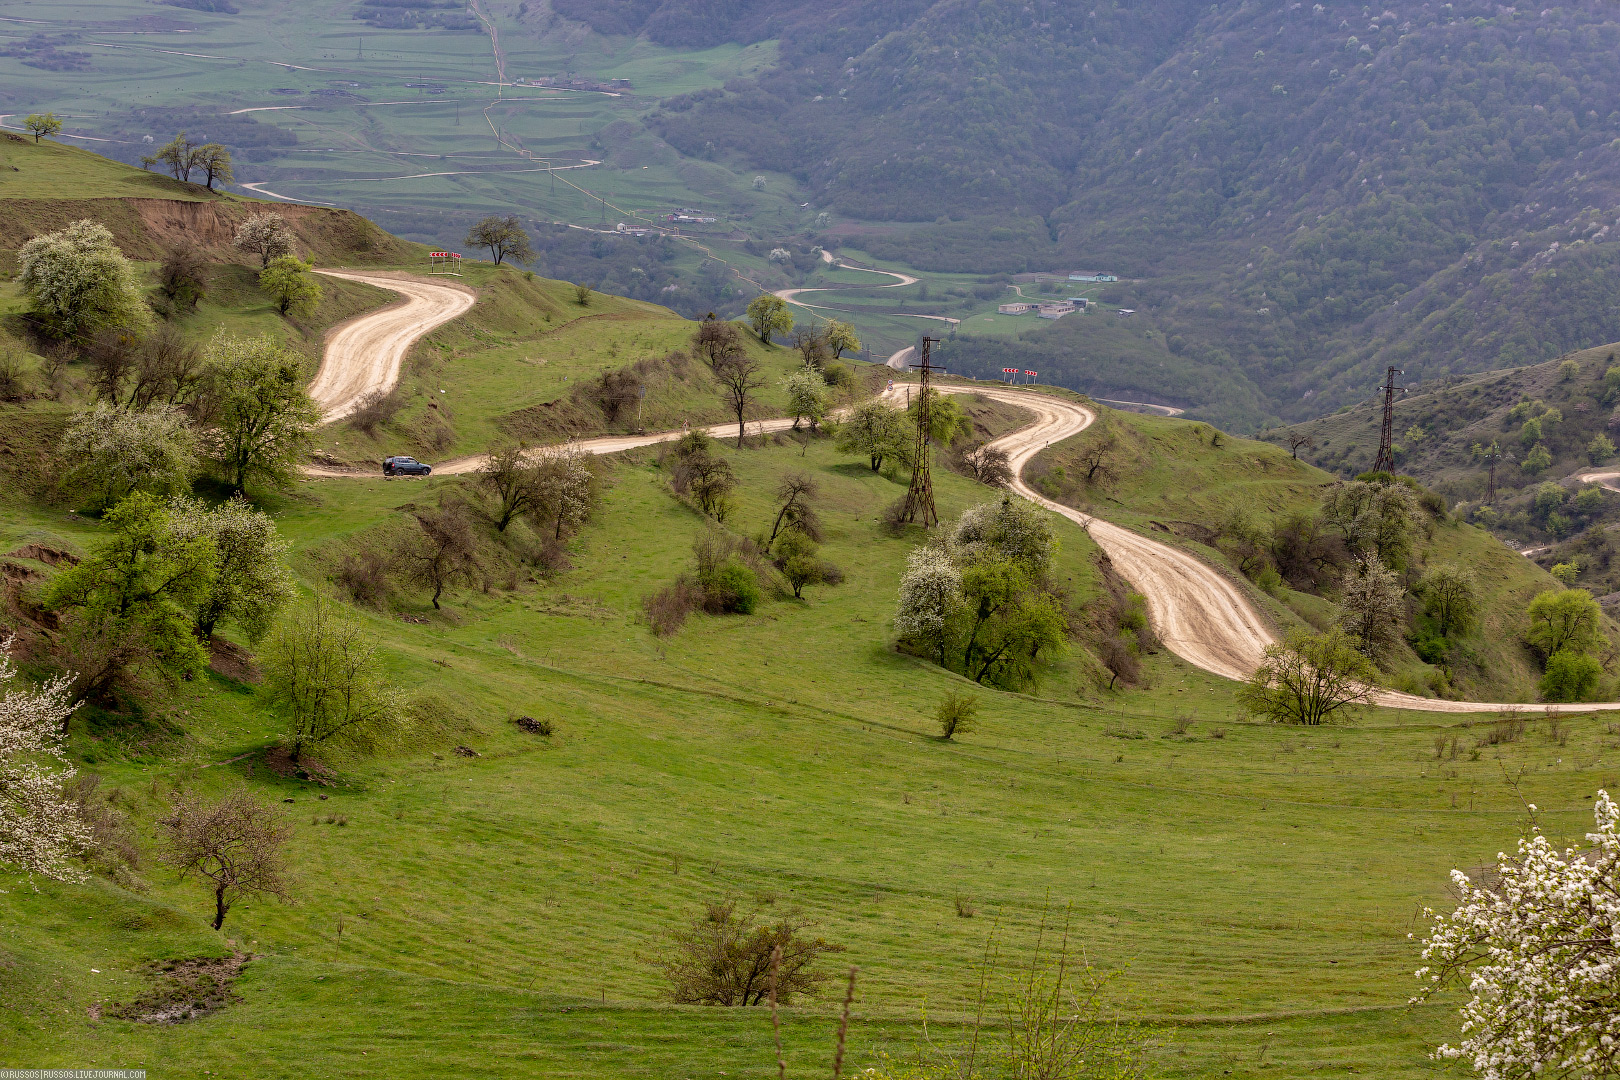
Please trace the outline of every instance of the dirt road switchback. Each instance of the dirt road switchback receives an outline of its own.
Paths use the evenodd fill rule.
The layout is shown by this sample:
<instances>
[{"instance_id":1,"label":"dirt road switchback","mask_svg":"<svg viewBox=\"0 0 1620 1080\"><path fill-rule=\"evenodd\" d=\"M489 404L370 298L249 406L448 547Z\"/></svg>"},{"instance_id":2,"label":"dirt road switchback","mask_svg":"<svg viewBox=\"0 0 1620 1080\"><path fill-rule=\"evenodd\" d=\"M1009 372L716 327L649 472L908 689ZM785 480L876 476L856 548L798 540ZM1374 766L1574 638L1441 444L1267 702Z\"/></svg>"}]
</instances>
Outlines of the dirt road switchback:
<instances>
[{"instance_id":1,"label":"dirt road switchback","mask_svg":"<svg viewBox=\"0 0 1620 1080\"><path fill-rule=\"evenodd\" d=\"M477 294L464 286L429 280L399 272L336 270L320 270L324 275L363 283L401 294L401 302L347 321L330 333L320 368L308 391L321 410L323 424L336 421L351 413L368 393L390 390L397 384L403 360L416 340L472 308Z\"/></svg>"}]
</instances>

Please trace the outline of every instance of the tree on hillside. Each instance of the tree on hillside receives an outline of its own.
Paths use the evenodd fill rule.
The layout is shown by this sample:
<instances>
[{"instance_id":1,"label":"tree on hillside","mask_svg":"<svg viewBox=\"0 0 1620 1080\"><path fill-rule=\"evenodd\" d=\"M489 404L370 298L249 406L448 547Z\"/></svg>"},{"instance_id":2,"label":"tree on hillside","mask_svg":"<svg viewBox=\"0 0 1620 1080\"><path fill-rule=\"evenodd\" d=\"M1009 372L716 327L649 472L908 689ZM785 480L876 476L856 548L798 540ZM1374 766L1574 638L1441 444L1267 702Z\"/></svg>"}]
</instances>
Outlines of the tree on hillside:
<instances>
[{"instance_id":1,"label":"tree on hillside","mask_svg":"<svg viewBox=\"0 0 1620 1080\"><path fill-rule=\"evenodd\" d=\"M206 294L208 260L204 253L194 245L183 244L167 250L158 270L159 289L174 307L172 311L163 312L166 319L176 312L192 311Z\"/></svg>"},{"instance_id":2,"label":"tree on hillside","mask_svg":"<svg viewBox=\"0 0 1620 1080\"><path fill-rule=\"evenodd\" d=\"M137 491L109 510L102 521L109 535L83 561L58 573L45 592L44 606L65 616L64 645L78 674L75 691L90 700L102 699L131 670L149 670L171 681L192 675L206 668L207 659L193 634L194 612L212 584L216 555L212 538L178 528L173 514L159 498Z\"/></svg>"},{"instance_id":3,"label":"tree on hillside","mask_svg":"<svg viewBox=\"0 0 1620 1080\"><path fill-rule=\"evenodd\" d=\"M1419 580L1416 591L1423 597L1425 613L1433 617L1442 636L1469 633L1477 619L1479 604L1477 579L1471 570L1449 563L1439 563L1430 566Z\"/></svg>"},{"instance_id":4,"label":"tree on hillside","mask_svg":"<svg viewBox=\"0 0 1620 1080\"><path fill-rule=\"evenodd\" d=\"M710 318L701 323L693 339L693 351L707 366L720 388L723 400L738 422L737 446L741 448L745 432L745 419L748 406L753 402L755 393L766 384L760 369L760 361L749 353L733 325Z\"/></svg>"},{"instance_id":5,"label":"tree on hillside","mask_svg":"<svg viewBox=\"0 0 1620 1080\"><path fill-rule=\"evenodd\" d=\"M672 486L677 493L691 496L702 512L718 521L724 521L731 508L730 494L736 485L736 477L728 461L713 454L708 437L700 432L687 432L676 445L673 453Z\"/></svg>"},{"instance_id":6,"label":"tree on hillside","mask_svg":"<svg viewBox=\"0 0 1620 1080\"><path fill-rule=\"evenodd\" d=\"M209 143L191 150L191 166L202 171L205 176L205 186L212 192L215 182L228 183L234 181L231 153L223 144Z\"/></svg>"},{"instance_id":7,"label":"tree on hillside","mask_svg":"<svg viewBox=\"0 0 1620 1080\"><path fill-rule=\"evenodd\" d=\"M284 217L276 212L266 212L250 216L237 229L233 238L233 246L237 249L261 257L261 269L268 268L272 259L292 254L297 238Z\"/></svg>"},{"instance_id":8,"label":"tree on hillside","mask_svg":"<svg viewBox=\"0 0 1620 1080\"><path fill-rule=\"evenodd\" d=\"M972 423L960 403L952 396L944 395L931 387L927 392L929 396L929 439L947 448L959 438L972 433ZM908 415L914 427L920 411L922 396L919 392L909 403Z\"/></svg>"},{"instance_id":9,"label":"tree on hillside","mask_svg":"<svg viewBox=\"0 0 1620 1080\"><path fill-rule=\"evenodd\" d=\"M53 111L41 114L30 114L24 118L24 126L34 137L36 144L44 137L57 135L62 129L62 121Z\"/></svg>"},{"instance_id":10,"label":"tree on hillside","mask_svg":"<svg viewBox=\"0 0 1620 1080\"><path fill-rule=\"evenodd\" d=\"M151 323L137 271L116 245L109 229L87 218L56 232L41 235L25 243L18 253L21 287L30 299L33 313L47 333L57 337L79 337L104 329L119 329L136 335Z\"/></svg>"},{"instance_id":11,"label":"tree on hillside","mask_svg":"<svg viewBox=\"0 0 1620 1080\"><path fill-rule=\"evenodd\" d=\"M533 261L535 254L527 234L516 215L491 215L480 220L469 229L464 242L469 245L488 248L494 263L499 266L507 258L517 263L527 263Z\"/></svg>"},{"instance_id":12,"label":"tree on hillside","mask_svg":"<svg viewBox=\"0 0 1620 1080\"><path fill-rule=\"evenodd\" d=\"M1574 702L1592 700L1598 692L1603 674L1603 667L1596 658L1572 649L1563 649L1548 658L1543 676L1538 685L1538 691L1542 700L1549 702Z\"/></svg>"},{"instance_id":13,"label":"tree on hillside","mask_svg":"<svg viewBox=\"0 0 1620 1080\"><path fill-rule=\"evenodd\" d=\"M76 803L63 789L74 774L63 747L67 719L76 707L67 691L73 677L60 676L32 689L20 685L9 655L11 640L0 642L0 862L24 873L70 882L83 876L68 860L90 846L93 837Z\"/></svg>"},{"instance_id":14,"label":"tree on hillside","mask_svg":"<svg viewBox=\"0 0 1620 1080\"><path fill-rule=\"evenodd\" d=\"M1385 654L1399 641L1404 604L1404 590L1395 571L1387 569L1376 553L1369 553L1365 559L1347 572L1341 583L1341 614L1338 625L1356 642L1362 654L1373 660Z\"/></svg>"},{"instance_id":15,"label":"tree on hillside","mask_svg":"<svg viewBox=\"0 0 1620 1080\"><path fill-rule=\"evenodd\" d=\"M260 655L264 676L260 694L267 707L285 724L284 737L294 762L312 748L328 744L362 752L374 749L399 733L404 722L398 692L385 683L374 645L359 625L341 611L333 601L318 595L278 622L263 644Z\"/></svg>"},{"instance_id":16,"label":"tree on hillside","mask_svg":"<svg viewBox=\"0 0 1620 1080\"><path fill-rule=\"evenodd\" d=\"M468 517L460 505L452 504L436 508L419 510L413 515L417 528L406 540L398 553L398 558L409 579L430 590L432 604L438 611L443 593L457 584L471 580L478 567L477 541Z\"/></svg>"},{"instance_id":17,"label":"tree on hillside","mask_svg":"<svg viewBox=\"0 0 1620 1080\"><path fill-rule=\"evenodd\" d=\"M281 315L306 315L314 311L322 297L322 290L309 272L315 265L289 255L275 258L260 272L258 283L276 302Z\"/></svg>"},{"instance_id":18,"label":"tree on hillside","mask_svg":"<svg viewBox=\"0 0 1620 1080\"><path fill-rule=\"evenodd\" d=\"M818 494L818 485L811 475L801 472L793 472L785 475L776 490L776 498L780 506L775 518L770 536L765 545L768 550L785 530L798 530L813 540L820 540L820 522L812 504Z\"/></svg>"},{"instance_id":19,"label":"tree on hillside","mask_svg":"<svg viewBox=\"0 0 1620 1080\"><path fill-rule=\"evenodd\" d=\"M829 320L824 330L823 340L826 348L830 350L834 359L839 359L844 352L858 352L861 348L861 343L851 325L837 320Z\"/></svg>"},{"instance_id":20,"label":"tree on hillside","mask_svg":"<svg viewBox=\"0 0 1620 1080\"><path fill-rule=\"evenodd\" d=\"M162 829L162 861L175 868L183 879L194 874L211 882L215 905L212 927L219 931L232 905L244 898L260 894L290 899L283 848L293 835L293 825L279 809L259 800L240 784L211 805L195 795L182 795L159 824Z\"/></svg>"},{"instance_id":21,"label":"tree on hillside","mask_svg":"<svg viewBox=\"0 0 1620 1080\"><path fill-rule=\"evenodd\" d=\"M595 477L588 463L590 457L585 451L568 447L555 447L547 450L540 458L536 480L538 493L537 503L531 514L536 523L549 529L554 541L561 541L565 534L583 524L589 517L592 502Z\"/></svg>"},{"instance_id":22,"label":"tree on hillside","mask_svg":"<svg viewBox=\"0 0 1620 1080\"><path fill-rule=\"evenodd\" d=\"M1334 630L1322 635L1295 630L1284 641L1268 646L1257 669L1238 690L1238 701L1250 712L1278 722L1316 726L1326 722L1346 706L1369 702L1376 671L1356 646L1355 642L1341 631Z\"/></svg>"},{"instance_id":23,"label":"tree on hillside","mask_svg":"<svg viewBox=\"0 0 1620 1080\"><path fill-rule=\"evenodd\" d=\"M1601 608L1586 589L1565 589L1544 591L1532 600L1527 610L1529 625L1525 639L1545 657L1550 658L1566 649L1586 656L1597 652L1607 642L1601 631Z\"/></svg>"},{"instance_id":24,"label":"tree on hillside","mask_svg":"<svg viewBox=\"0 0 1620 1080\"><path fill-rule=\"evenodd\" d=\"M829 355L826 337L819 331L812 327L795 329L790 343L800 353L804 366L819 371Z\"/></svg>"},{"instance_id":25,"label":"tree on hillside","mask_svg":"<svg viewBox=\"0 0 1620 1080\"><path fill-rule=\"evenodd\" d=\"M777 1004L788 1005L797 996L813 996L829 976L812 967L821 955L845 951L844 947L804 935L810 923L787 914L774 923L756 924L754 914L740 910L735 898L705 904L703 913L670 934L674 946L668 956L655 962L670 984L669 998L676 1003L727 1006L760 1006L771 996Z\"/></svg>"},{"instance_id":26,"label":"tree on hillside","mask_svg":"<svg viewBox=\"0 0 1620 1080\"><path fill-rule=\"evenodd\" d=\"M1009 456L1006 451L976 442L964 448L958 459L965 470L978 482L993 487L1008 487L1014 479Z\"/></svg>"},{"instance_id":27,"label":"tree on hillside","mask_svg":"<svg viewBox=\"0 0 1620 1080\"><path fill-rule=\"evenodd\" d=\"M290 482L293 468L308 447L310 434L319 419L319 411L306 392L302 358L280 346L268 335L255 338L237 338L220 334L207 347L208 374L203 415L208 427L207 441L211 454L234 491L241 492L249 480L257 477L280 486Z\"/></svg>"},{"instance_id":28,"label":"tree on hillside","mask_svg":"<svg viewBox=\"0 0 1620 1080\"><path fill-rule=\"evenodd\" d=\"M97 510L115 505L136 489L160 495L187 490L198 472L198 440L184 413L173 405L155 404L144 410L98 402L93 408L75 414L57 445L57 458L62 462L61 487Z\"/></svg>"},{"instance_id":29,"label":"tree on hillside","mask_svg":"<svg viewBox=\"0 0 1620 1080\"><path fill-rule=\"evenodd\" d=\"M935 717L943 739L950 742L956 734L967 734L976 728L974 722L978 709L978 698L974 695L950 691L941 701L936 709Z\"/></svg>"},{"instance_id":30,"label":"tree on hillside","mask_svg":"<svg viewBox=\"0 0 1620 1080\"><path fill-rule=\"evenodd\" d=\"M1440 1045L1436 1057L1469 1061L1478 1075L1489 1078L1554 1077L1588 1080L1620 1074L1620 1041L1613 1036L1620 1019L1620 1001L1614 990L1620 951L1614 928L1620 925L1620 808L1600 789L1594 807L1596 826L1584 843L1557 850L1538 828L1478 883L1456 869L1451 876L1457 907L1448 913L1423 912L1433 923L1423 942L1423 966L1414 973L1423 982L1414 1005L1456 985L1472 994L1461 1010L1463 1038L1458 1045Z\"/></svg>"},{"instance_id":31,"label":"tree on hillside","mask_svg":"<svg viewBox=\"0 0 1620 1080\"><path fill-rule=\"evenodd\" d=\"M770 345L773 334L785 334L793 328L794 322L786 301L772 294L766 293L758 296L747 306L746 315L756 335L764 344Z\"/></svg>"},{"instance_id":32,"label":"tree on hillside","mask_svg":"<svg viewBox=\"0 0 1620 1080\"><path fill-rule=\"evenodd\" d=\"M1413 530L1420 511L1416 496L1404 482L1380 483L1358 480L1333 484L1322 502L1322 518L1339 532L1349 553L1359 558L1370 552L1376 553L1386 566L1402 566L1411 545Z\"/></svg>"},{"instance_id":33,"label":"tree on hillside","mask_svg":"<svg viewBox=\"0 0 1620 1080\"><path fill-rule=\"evenodd\" d=\"M208 642L221 620L232 619L254 643L263 637L279 612L295 595L294 581L285 561L290 544L279 535L270 517L238 495L213 508L188 496L170 502L176 530L181 535L207 538L214 548L214 570L210 586L203 592L195 607L194 628L199 641Z\"/></svg>"},{"instance_id":34,"label":"tree on hillside","mask_svg":"<svg viewBox=\"0 0 1620 1080\"><path fill-rule=\"evenodd\" d=\"M961 596L962 573L948 552L937 546L915 548L908 557L907 569L900 581L898 602L894 622L896 633L903 639L911 639L927 647L940 665L944 666L953 622L963 603Z\"/></svg>"},{"instance_id":35,"label":"tree on hillside","mask_svg":"<svg viewBox=\"0 0 1620 1080\"><path fill-rule=\"evenodd\" d=\"M908 448L908 436L906 420L902 412L878 398L872 398L857 404L838 427L835 445L840 452L867 456L872 472L880 471L886 458L904 458Z\"/></svg>"},{"instance_id":36,"label":"tree on hillside","mask_svg":"<svg viewBox=\"0 0 1620 1080\"><path fill-rule=\"evenodd\" d=\"M829 576L829 566L818 559L818 544L810 535L800 529L794 528L784 532L775 544L774 562L792 589L795 598L802 598L803 588L821 584L838 578Z\"/></svg>"},{"instance_id":37,"label":"tree on hillside","mask_svg":"<svg viewBox=\"0 0 1620 1080\"><path fill-rule=\"evenodd\" d=\"M166 166L176 180L189 182L191 173L197 164L193 157L193 152L196 148L190 143L185 132L181 131L169 143L165 144L149 157L143 157L143 163L160 164Z\"/></svg>"},{"instance_id":38,"label":"tree on hillside","mask_svg":"<svg viewBox=\"0 0 1620 1080\"><path fill-rule=\"evenodd\" d=\"M1312 449L1316 446L1314 434L1295 431L1287 434L1286 440L1291 451L1291 458L1297 460L1299 451L1303 449Z\"/></svg>"},{"instance_id":39,"label":"tree on hillside","mask_svg":"<svg viewBox=\"0 0 1620 1080\"><path fill-rule=\"evenodd\" d=\"M490 520L499 532L504 532L514 519L539 508L542 497L539 460L522 443L504 442L491 448L476 475L476 483L495 497L495 508L490 513Z\"/></svg>"},{"instance_id":40,"label":"tree on hillside","mask_svg":"<svg viewBox=\"0 0 1620 1080\"><path fill-rule=\"evenodd\" d=\"M780 384L786 392L789 404L788 412L793 418L795 431L802 420L808 420L811 431L816 431L828 412L827 392L825 379L814 368L806 367L793 372Z\"/></svg>"}]
</instances>

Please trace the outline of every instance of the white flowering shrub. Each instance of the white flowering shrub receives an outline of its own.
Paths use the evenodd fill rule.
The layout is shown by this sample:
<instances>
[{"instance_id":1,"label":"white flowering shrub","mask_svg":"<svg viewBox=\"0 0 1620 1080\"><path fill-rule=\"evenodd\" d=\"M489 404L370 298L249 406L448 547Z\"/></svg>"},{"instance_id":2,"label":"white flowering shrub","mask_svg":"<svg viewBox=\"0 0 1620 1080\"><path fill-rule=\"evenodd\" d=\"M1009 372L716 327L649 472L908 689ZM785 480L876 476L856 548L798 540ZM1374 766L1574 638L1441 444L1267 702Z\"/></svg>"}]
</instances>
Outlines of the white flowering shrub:
<instances>
[{"instance_id":1,"label":"white flowering shrub","mask_svg":"<svg viewBox=\"0 0 1620 1080\"><path fill-rule=\"evenodd\" d=\"M1620 1074L1620 958L1614 938L1620 923L1620 808L1601 790L1595 805L1596 831L1587 834L1588 846L1557 850L1540 831L1520 842L1516 856L1500 855L1496 882L1481 884L1457 870L1451 875L1461 902L1451 914L1425 913L1435 921L1423 949L1424 966L1415 973L1425 984L1415 1003L1446 987L1465 982L1472 998L1461 1008L1463 1038L1457 1046L1441 1045L1435 1057L1467 1060L1484 1080L1506 1080L1529 1077L1594 1078Z\"/></svg>"},{"instance_id":2,"label":"white flowering shrub","mask_svg":"<svg viewBox=\"0 0 1620 1080\"><path fill-rule=\"evenodd\" d=\"M0 647L0 862L29 873L63 881L80 879L84 875L67 860L89 846L93 837L75 802L64 795L63 784L75 774L73 769L58 766L67 760L62 748L64 725L75 706L66 693L72 677L61 676L33 690L16 684L17 674L9 659L10 640Z\"/></svg>"},{"instance_id":3,"label":"white flowering shrub","mask_svg":"<svg viewBox=\"0 0 1620 1080\"><path fill-rule=\"evenodd\" d=\"M108 228L88 218L57 232L41 235L25 243L18 252L21 286L31 301L35 312L55 335L67 337L107 328L120 328L137 333L151 323L138 272L117 246Z\"/></svg>"},{"instance_id":4,"label":"white flowering shrub","mask_svg":"<svg viewBox=\"0 0 1620 1080\"><path fill-rule=\"evenodd\" d=\"M908 568L901 580L894 628L900 636L913 638L942 647L949 617L960 604L961 574L948 552L939 547L919 547L908 556Z\"/></svg>"},{"instance_id":5,"label":"white flowering shrub","mask_svg":"<svg viewBox=\"0 0 1620 1080\"><path fill-rule=\"evenodd\" d=\"M233 238L233 245L239 250L259 256L261 260L261 269L267 268L273 259L293 254L297 238L282 215L272 212L252 215L239 226Z\"/></svg>"},{"instance_id":6,"label":"white flowering shrub","mask_svg":"<svg viewBox=\"0 0 1620 1080\"><path fill-rule=\"evenodd\" d=\"M1038 575L1044 574L1058 545L1052 525L1051 515L1026 499L1009 494L998 501L985 503L964 511L951 535L951 545L965 556L971 557L984 552L991 552L1018 563Z\"/></svg>"},{"instance_id":7,"label":"white flowering shrub","mask_svg":"<svg viewBox=\"0 0 1620 1080\"><path fill-rule=\"evenodd\" d=\"M103 402L75 415L58 443L58 455L63 464L62 483L76 492L93 495L96 507L111 506L136 489L162 494L187 489L200 470L197 438L183 411L176 406L158 403L143 411Z\"/></svg>"}]
</instances>

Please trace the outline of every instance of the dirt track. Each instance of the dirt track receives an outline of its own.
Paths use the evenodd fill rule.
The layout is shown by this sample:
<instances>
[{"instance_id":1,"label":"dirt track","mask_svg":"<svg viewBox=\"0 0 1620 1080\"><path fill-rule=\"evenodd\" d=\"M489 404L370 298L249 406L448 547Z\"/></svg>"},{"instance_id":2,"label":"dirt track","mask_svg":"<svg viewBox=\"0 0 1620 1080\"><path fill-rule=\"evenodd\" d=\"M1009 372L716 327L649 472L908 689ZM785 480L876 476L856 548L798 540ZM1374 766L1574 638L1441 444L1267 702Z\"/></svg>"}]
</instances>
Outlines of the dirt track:
<instances>
[{"instance_id":1,"label":"dirt track","mask_svg":"<svg viewBox=\"0 0 1620 1080\"><path fill-rule=\"evenodd\" d=\"M367 393L392 389L397 384L403 359L417 339L471 309L477 294L463 286L427 280L403 273L320 270L324 275L365 283L403 295L402 302L357 317L335 328L328 338L321 366L308 391L321 410L323 424L348 416Z\"/></svg>"}]
</instances>

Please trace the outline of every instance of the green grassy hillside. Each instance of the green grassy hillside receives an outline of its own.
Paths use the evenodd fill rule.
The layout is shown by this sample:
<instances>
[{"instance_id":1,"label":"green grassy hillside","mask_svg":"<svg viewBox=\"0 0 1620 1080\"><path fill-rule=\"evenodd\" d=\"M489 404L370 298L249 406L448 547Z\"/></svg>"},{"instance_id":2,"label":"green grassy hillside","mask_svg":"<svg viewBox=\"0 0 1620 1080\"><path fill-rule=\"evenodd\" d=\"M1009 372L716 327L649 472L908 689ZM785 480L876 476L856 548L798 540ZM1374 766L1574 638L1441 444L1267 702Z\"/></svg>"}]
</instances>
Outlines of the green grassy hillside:
<instances>
[{"instance_id":1,"label":"green grassy hillside","mask_svg":"<svg viewBox=\"0 0 1620 1080\"><path fill-rule=\"evenodd\" d=\"M258 698L250 643L227 632L207 674L73 717L68 754L128 831L131 865L75 885L0 875L0 1047L24 1067L145 1067L154 1076L650 1077L770 1076L774 1053L767 1011L669 1005L655 962L706 902L732 897L767 914L798 912L844 951L823 964L860 969L845 1068L858 1071L925 1046L964 1038L987 940L1023 958L1045 913L1062 912L1091 962L1126 974L1118 1002L1159 1029L1152 1065L1161 1077L1433 1076L1428 1049L1456 1032L1448 1001L1411 1010L1414 909L1446 903L1448 870L1481 865L1523 833L1526 798L1555 838L1581 834L1595 788L1620 786L1611 717L1529 721L1507 739L1495 719L1367 710L1343 725L1305 731L1249 721L1236 709L1232 686L1158 651L1139 685L1102 693L1079 640L1018 694L985 688L895 649L892 622L898 580L923 532L883 523L909 478L835 452L831 440L780 437L713 446L740 482L728 528L744 536L770 527L778 484L801 470L817 480L825 557L844 577L798 598L772 587L751 615L695 615L674 635L654 637L642 602L691 566L707 521L671 491L671 470L652 449L603 460L592 518L542 565L501 552L435 609L418 588L349 611L378 644L389 679L421 706L415 737L376 757L323 756L331 783L271 771L280 726ZM415 446L433 393L454 453L504 432L552 438L606 423L572 387L648 359L645 425L718 419L712 386L666 357L693 329L661 307L604 295L581 308L568 284L482 263L466 270L479 304L417 346L406 375L404 411L372 436L344 424L321 432L323 455L369 461L381 447ZM1270 445L1229 438L1217 448L1207 426L1104 411L1099 426L1039 458L1035 482L1113 519L1198 546L1222 508L1241 499L1268 517L1305 504L1328 478ZM17 630L25 675L48 675L56 626L38 603L61 557L97 546L104 526L38 484L55 425L88 398L77 370L57 399L0 404L0 627ZM157 822L180 790L211 797L239 784L291 816L292 902L245 899L216 934L206 893L157 861ZM330 588L344 556L387 551L414 510L473 494L458 477L420 481L324 480L253 494L287 540L301 592ZM330 282L327 306L300 325L276 322L239 264L220 262L186 334L269 328L312 355L327 327L387 296ZM248 958L226 1007L170 1025L122 1019L119 1008L162 988L153 965L238 954ZM1113 583L1085 531L1059 519L1053 574L1082 618L1103 607ZM796 1076L827 1070L838 994L784 1009L784 1037ZM1075 459L1097 436L1117 438L1116 480L1100 490L1074 487ZM1424 550L1489 565L1491 541L1470 526L1441 524ZM933 478L944 520L1000 494L941 467ZM940 739L933 710L951 690L979 696L979 730ZM1515 556L1491 591L1494 634L1517 591L1545 580ZM1256 597L1280 623L1312 617L1314 596ZM1017 424L1012 410L968 402L980 437ZM1510 644L1483 643L1503 685L1515 677ZM780 347L760 354L775 375L795 359ZM523 715L552 722L548 737L515 726Z\"/></svg>"}]
</instances>

